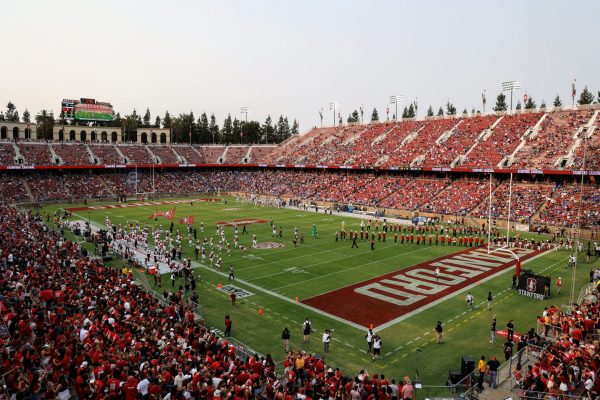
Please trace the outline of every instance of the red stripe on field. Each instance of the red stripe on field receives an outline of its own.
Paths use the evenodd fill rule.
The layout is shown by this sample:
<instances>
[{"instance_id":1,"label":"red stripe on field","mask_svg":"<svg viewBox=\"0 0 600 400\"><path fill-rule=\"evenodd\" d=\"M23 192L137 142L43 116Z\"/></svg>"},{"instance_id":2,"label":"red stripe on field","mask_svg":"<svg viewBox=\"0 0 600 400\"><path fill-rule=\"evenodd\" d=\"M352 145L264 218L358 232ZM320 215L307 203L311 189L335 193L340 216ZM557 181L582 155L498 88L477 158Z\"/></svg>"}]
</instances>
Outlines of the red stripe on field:
<instances>
[{"instance_id":1,"label":"red stripe on field","mask_svg":"<svg viewBox=\"0 0 600 400\"><path fill-rule=\"evenodd\" d=\"M460 291L470 285L478 283L483 279L515 265L515 259L511 254L496 252L490 257L501 257L505 260L480 259L487 256L481 252L488 252L485 248L470 248L450 255L444 256L381 276L304 300L302 302L325 312L366 327L372 324L376 327L409 313L426 307L436 300ZM441 277L437 283L433 274L436 268L435 263L444 263L450 267L458 267L465 270L451 272L442 266L441 275L448 273L448 277ZM539 254L539 251L516 248L511 248L523 261ZM482 265L470 266L458 262L450 263L451 258L466 256L475 263ZM407 293L415 301L410 304L397 304L405 302ZM495 266L484 266L484 262L493 262ZM482 255L476 259L468 256L474 254ZM411 289L411 282L417 284L417 289ZM449 280L462 281L453 283L443 284ZM421 278L424 276L430 278L429 280ZM403 282L402 278L411 281ZM474 276L466 276L462 274L468 274ZM359 293L359 289L364 293Z\"/></svg>"}]
</instances>

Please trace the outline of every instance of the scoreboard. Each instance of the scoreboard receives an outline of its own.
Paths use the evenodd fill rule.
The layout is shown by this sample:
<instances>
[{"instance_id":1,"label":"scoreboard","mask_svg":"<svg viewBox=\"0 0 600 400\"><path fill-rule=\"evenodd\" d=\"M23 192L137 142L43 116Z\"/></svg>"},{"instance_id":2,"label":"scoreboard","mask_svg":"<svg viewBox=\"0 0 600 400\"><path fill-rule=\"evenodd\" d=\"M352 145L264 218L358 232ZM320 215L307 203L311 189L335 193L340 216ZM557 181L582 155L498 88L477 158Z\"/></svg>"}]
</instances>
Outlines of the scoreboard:
<instances>
[{"instance_id":1,"label":"scoreboard","mask_svg":"<svg viewBox=\"0 0 600 400\"><path fill-rule=\"evenodd\" d=\"M87 122L100 121L112 121L114 116L113 108L111 104L106 102L99 102L91 98L80 98L79 100L63 99L61 108L63 119L70 121L83 121Z\"/></svg>"}]
</instances>

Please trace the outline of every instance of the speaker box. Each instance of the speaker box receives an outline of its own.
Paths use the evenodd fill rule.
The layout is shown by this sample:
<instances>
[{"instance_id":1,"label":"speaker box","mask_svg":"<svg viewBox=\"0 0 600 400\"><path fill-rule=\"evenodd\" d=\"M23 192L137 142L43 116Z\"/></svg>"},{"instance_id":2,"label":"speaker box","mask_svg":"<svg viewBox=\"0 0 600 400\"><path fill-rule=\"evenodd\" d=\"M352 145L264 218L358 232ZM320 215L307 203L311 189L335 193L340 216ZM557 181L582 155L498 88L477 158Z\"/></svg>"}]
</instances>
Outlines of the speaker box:
<instances>
[{"instance_id":1,"label":"speaker box","mask_svg":"<svg viewBox=\"0 0 600 400\"><path fill-rule=\"evenodd\" d=\"M451 385L454 385L460 382L464 377L461 373L460 371L455 370L451 370L449 371L448 380Z\"/></svg>"},{"instance_id":2,"label":"speaker box","mask_svg":"<svg viewBox=\"0 0 600 400\"><path fill-rule=\"evenodd\" d=\"M473 357L467 356L463 356L461 362L461 373L465 376L469 374L475 370L475 361Z\"/></svg>"}]
</instances>

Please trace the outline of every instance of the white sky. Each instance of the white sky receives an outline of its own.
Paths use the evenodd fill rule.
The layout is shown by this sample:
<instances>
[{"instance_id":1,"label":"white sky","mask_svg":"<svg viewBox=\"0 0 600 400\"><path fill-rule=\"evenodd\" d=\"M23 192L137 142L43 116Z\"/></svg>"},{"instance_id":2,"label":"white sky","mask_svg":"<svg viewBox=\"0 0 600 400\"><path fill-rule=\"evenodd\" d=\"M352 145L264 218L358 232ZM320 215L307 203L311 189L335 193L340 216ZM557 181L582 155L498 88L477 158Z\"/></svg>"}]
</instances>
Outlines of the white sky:
<instances>
[{"instance_id":1,"label":"white sky","mask_svg":"<svg viewBox=\"0 0 600 400\"><path fill-rule=\"evenodd\" d=\"M374 0L352 1L301 0L291 1L134 1L114 0L56 1L0 0L0 35L2 39L0 69L0 106L12 99L21 114L26 107L34 115L43 108L59 113L61 98L90 97L109 102L124 116L135 108L142 114L148 105L153 116L193 111L197 118L202 111L214 112L220 125L228 112L241 119L240 106L252 106L252 118L262 121L270 113L274 118L282 114L299 120L302 132L319 123L318 109L325 108L325 124L333 119L326 105L333 100L341 104L344 121L348 113L364 104L366 118L376 106L383 119L389 95L403 94L406 102L418 98L420 116L431 103L436 110L450 98L460 112L464 107L481 109L481 91L487 88L489 108L503 80L520 80L539 105L543 99L550 105L558 92L566 105L570 103L570 84L576 77L578 92L586 83L596 96L600 86L600 1L460 1L382 1Z\"/></svg>"}]
</instances>

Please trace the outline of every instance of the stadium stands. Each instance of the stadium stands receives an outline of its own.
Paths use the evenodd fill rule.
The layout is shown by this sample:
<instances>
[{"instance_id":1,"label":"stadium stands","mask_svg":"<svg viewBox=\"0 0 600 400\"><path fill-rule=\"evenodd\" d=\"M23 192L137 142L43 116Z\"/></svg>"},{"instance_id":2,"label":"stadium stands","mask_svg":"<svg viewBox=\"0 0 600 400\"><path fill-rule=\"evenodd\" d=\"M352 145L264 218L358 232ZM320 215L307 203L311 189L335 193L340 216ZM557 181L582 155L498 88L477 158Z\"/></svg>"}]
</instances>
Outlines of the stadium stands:
<instances>
[{"instance_id":1,"label":"stadium stands","mask_svg":"<svg viewBox=\"0 0 600 400\"><path fill-rule=\"evenodd\" d=\"M580 129L584 124L588 123L594 112L590 110L588 111L564 111L546 114L545 118L537 130L537 134L531 139L517 152L515 156L517 160L511 165L537 169L549 168L556 168L560 157L566 155L570 147L574 144Z\"/></svg>"},{"instance_id":2,"label":"stadium stands","mask_svg":"<svg viewBox=\"0 0 600 400\"><path fill-rule=\"evenodd\" d=\"M203 146L204 154L206 163L213 164L223 163L223 155L226 149L226 146Z\"/></svg>"},{"instance_id":3,"label":"stadium stands","mask_svg":"<svg viewBox=\"0 0 600 400\"><path fill-rule=\"evenodd\" d=\"M589 170L593 170L597 171L600 170L600 114L596 114L595 119L595 123L593 127L592 136L588 137L586 136L580 140L579 145L575 150L574 159L570 169L582 170L584 166L584 155L585 157L585 168Z\"/></svg>"},{"instance_id":4,"label":"stadium stands","mask_svg":"<svg viewBox=\"0 0 600 400\"><path fill-rule=\"evenodd\" d=\"M484 181L457 180L452 182L441 191L425 205L425 211L442 214L457 215L464 216L484 200L485 196L489 193L489 184Z\"/></svg>"},{"instance_id":5,"label":"stadium stands","mask_svg":"<svg viewBox=\"0 0 600 400\"><path fill-rule=\"evenodd\" d=\"M12 176L0 175L0 198L7 203L22 201L31 200L23 183L21 177Z\"/></svg>"},{"instance_id":6,"label":"stadium stands","mask_svg":"<svg viewBox=\"0 0 600 400\"><path fill-rule=\"evenodd\" d=\"M0 145L0 165L15 165L16 163L15 161L16 155L13 143L9 142L2 142Z\"/></svg>"},{"instance_id":7,"label":"stadium stands","mask_svg":"<svg viewBox=\"0 0 600 400\"><path fill-rule=\"evenodd\" d=\"M553 191L553 186L548 184L514 183L512 187L511 208L511 221L527 224L531 218L546 201ZM492 218L507 219L508 213L510 188L508 182L502 182L493 193L492 206ZM489 203L486 199L479 207L472 211L472 214L479 217L486 218L489 214Z\"/></svg>"},{"instance_id":8,"label":"stadium stands","mask_svg":"<svg viewBox=\"0 0 600 400\"><path fill-rule=\"evenodd\" d=\"M49 145L46 143L19 143L18 146L20 152L24 159L24 164L31 165L51 165L56 164L52 158Z\"/></svg>"},{"instance_id":9,"label":"stadium stands","mask_svg":"<svg viewBox=\"0 0 600 400\"><path fill-rule=\"evenodd\" d=\"M586 228L592 227L600 225L600 188L596 187L584 186L582 191L579 184L565 184L556 188L552 194L551 198L548 198L544 207L540 212L538 217L534 219L533 223L538 223L546 225L552 225L568 227L579 226ZM579 207L581 198L582 207Z\"/></svg>"},{"instance_id":10,"label":"stadium stands","mask_svg":"<svg viewBox=\"0 0 600 400\"><path fill-rule=\"evenodd\" d=\"M156 156L159 158L159 162L162 164L178 164L179 162L178 158L176 154L173 149L169 146L163 145L148 145L148 149Z\"/></svg>"},{"instance_id":11,"label":"stadium stands","mask_svg":"<svg viewBox=\"0 0 600 400\"><path fill-rule=\"evenodd\" d=\"M414 178L410 179L405 177L398 181L399 189L381 202L381 207L400 209L404 209L412 211L419 209L427 210L422 207L438 194L444 188L449 184L446 180L438 179L428 179Z\"/></svg>"},{"instance_id":12,"label":"stadium stands","mask_svg":"<svg viewBox=\"0 0 600 400\"><path fill-rule=\"evenodd\" d=\"M462 166L474 168L495 168L505 157L510 155L520 145L522 136L539 121L543 114L535 112L522 114L508 115L503 116L494 129L467 154L466 159Z\"/></svg>"},{"instance_id":13,"label":"stadium stands","mask_svg":"<svg viewBox=\"0 0 600 400\"><path fill-rule=\"evenodd\" d=\"M90 155L87 149L87 145L79 143L53 143L51 145L54 151L61 159L63 164L72 166L75 165L89 165L93 163L90 160Z\"/></svg>"},{"instance_id":14,"label":"stadium stands","mask_svg":"<svg viewBox=\"0 0 600 400\"><path fill-rule=\"evenodd\" d=\"M98 159L100 164L121 164L123 161L121 156L117 151L114 145L110 144L90 144L89 147L93 154Z\"/></svg>"},{"instance_id":15,"label":"stadium stands","mask_svg":"<svg viewBox=\"0 0 600 400\"><path fill-rule=\"evenodd\" d=\"M247 161L246 157L250 149L250 146L228 146L225 155L224 159L224 163L237 164L246 163Z\"/></svg>"},{"instance_id":16,"label":"stadium stands","mask_svg":"<svg viewBox=\"0 0 600 400\"><path fill-rule=\"evenodd\" d=\"M257 145L251 147L249 156L248 163L259 163L266 162L270 161L270 155L278 146L255 146Z\"/></svg>"},{"instance_id":17,"label":"stadium stands","mask_svg":"<svg viewBox=\"0 0 600 400\"><path fill-rule=\"evenodd\" d=\"M460 156L464 156L469 149L475 144L480 134L486 129L491 127L498 117L492 115L487 116L478 116L461 120L460 124L452 130L451 135L427 149L424 158L420 164L424 167L451 167L452 162Z\"/></svg>"},{"instance_id":18,"label":"stadium stands","mask_svg":"<svg viewBox=\"0 0 600 400\"><path fill-rule=\"evenodd\" d=\"M121 152L127 159L129 164L133 164L146 165L154 163L148 150L146 146L142 145L116 145Z\"/></svg>"},{"instance_id":19,"label":"stadium stands","mask_svg":"<svg viewBox=\"0 0 600 400\"><path fill-rule=\"evenodd\" d=\"M183 157L187 163L192 164L201 164L206 162L204 154L203 148L199 147L192 147L188 145L178 145L172 147L178 155Z\"/></svg>"},{"instance_id":20,"label":"stadium stands","mask_svg":"<svg viewBox=\"0 0 600 400\"><path fill-rule=\"evenodd\" d=\"M422 156L429 148L434 146L436 141L444 132L448 131L460 121L456 119L448 118L428 121L422 129L411 139L397 148L389 154L389 158L380 165L383 167L405 167L410 166L417 157Z\"/></svg>"}]
</instances>

